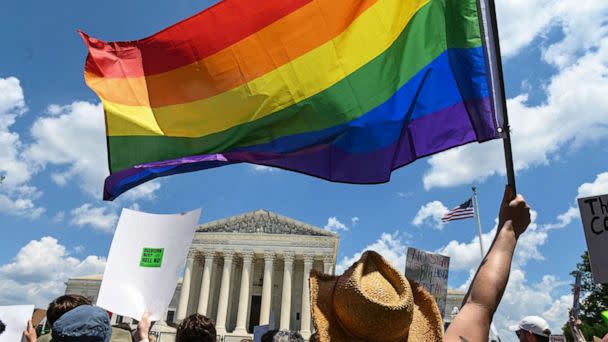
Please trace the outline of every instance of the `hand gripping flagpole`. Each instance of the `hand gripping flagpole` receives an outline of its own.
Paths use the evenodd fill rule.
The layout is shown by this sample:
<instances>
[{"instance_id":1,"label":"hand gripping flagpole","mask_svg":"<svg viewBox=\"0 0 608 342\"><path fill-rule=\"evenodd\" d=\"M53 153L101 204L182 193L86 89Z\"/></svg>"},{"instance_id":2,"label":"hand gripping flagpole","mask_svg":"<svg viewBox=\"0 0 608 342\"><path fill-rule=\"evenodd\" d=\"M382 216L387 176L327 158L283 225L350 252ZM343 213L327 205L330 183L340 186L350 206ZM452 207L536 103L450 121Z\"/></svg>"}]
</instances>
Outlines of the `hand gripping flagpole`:
<instances>
[{"instance_id":1,"label":"hand gripping flagpole","mask_svg":"<svg viewBox=\"0 0 608 342\"><path fill-rule=\"evenodd\" d=\"M488 68L490 73L491 89L495 109L499 124L498 132L502 135L508 184L512 189L514 195L517 194L516 187L514 167L510 134L510 128L509 124L504 85L504 80L501 55L500 50L499 38L494 0L478 0L482 14L483 29L485 37Z\"/></svg>"}]
</instances>

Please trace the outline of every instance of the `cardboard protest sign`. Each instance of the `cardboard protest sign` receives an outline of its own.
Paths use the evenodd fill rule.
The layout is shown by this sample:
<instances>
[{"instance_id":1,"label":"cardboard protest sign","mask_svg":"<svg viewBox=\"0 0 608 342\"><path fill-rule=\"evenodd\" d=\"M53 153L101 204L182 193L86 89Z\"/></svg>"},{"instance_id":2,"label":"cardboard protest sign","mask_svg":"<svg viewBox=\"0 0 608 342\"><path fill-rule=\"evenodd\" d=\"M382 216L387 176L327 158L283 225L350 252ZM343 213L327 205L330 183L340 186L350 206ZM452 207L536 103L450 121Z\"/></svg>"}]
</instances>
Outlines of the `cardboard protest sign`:
<instances>
[{"instance_id":1,"label":"cardboard protest sign","mask_svg":"<svg viewBox=\"0 0 608 342\"><path fill-rule=\"evenodd\" d=\"M116 314L140 320L146 309L150 314L150 319L154 321L163 319L175 290L189 250L200 214L200 209L185 213L169 215L150 214L127 209L123 209L112 241L100 290L97 305Z\"/></svg>"},{"instance_id":2,"label":"cardboard protest sign","mask_svg":"<svg viewBox=\"0 0 608 342\"><path fill-rule=\"evenodd\" d=\"M593 278L594 282L600 284L608 283L608 195L602 195L583 198L578 198L578 203L586 239Z\"/></svg>"},{"instance_id":3,"label":"cardboard protest sign","mask_svg":"<svg viewBox=\"0 0 608 342\"><path fill-rule=\"evenodd\" d=\"M4 326L4 331L0 335L0 342L17 342L22 341L23 333L27 328L28 321L31 320L34 309L34 305L16 305L12 306L0 306L0 318L1 326Z\"/></svg>"},{"instance_id":4,"label":"cardboard protest sign","mask_svg":"<svg viewBox=\"0 0 608 342\"><path fill-rule=\"evenodd\" d=\"M447 297L447 287L449 263L450 258L439 254L435 254L427 252L414 248L409 247L407 251L407 255L405 273L406 277L419 283L433 295L436 301L442 316L444 316Z\"/></svg>"}]
</instances>

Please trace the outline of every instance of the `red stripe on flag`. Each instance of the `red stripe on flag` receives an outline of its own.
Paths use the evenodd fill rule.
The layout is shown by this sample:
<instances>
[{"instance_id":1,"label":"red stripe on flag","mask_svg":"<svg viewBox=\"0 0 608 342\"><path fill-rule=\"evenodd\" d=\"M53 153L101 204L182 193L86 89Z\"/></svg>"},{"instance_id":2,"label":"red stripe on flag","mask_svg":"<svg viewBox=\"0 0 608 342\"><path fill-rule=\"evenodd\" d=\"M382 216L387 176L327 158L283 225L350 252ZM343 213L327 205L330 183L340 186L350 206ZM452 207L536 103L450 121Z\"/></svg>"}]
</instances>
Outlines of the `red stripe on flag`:
<instances>
[{"instance_id":1,"label":"red stripe on flag","mask_svg":"<svg viewBox=\"0 0 608 342\"><path fill-rule=\"evenodd\" d=\"M80 32L90 50L86 65L87 70L103 77L137 77L165 72L200 60L226 48L305 5L313 0L265 0L261 1L243 0L225 0L193 16L167 28L147 38L135 41L117 42L106 42L90 37L82 32Z\"/></svg>"}]
</instances>

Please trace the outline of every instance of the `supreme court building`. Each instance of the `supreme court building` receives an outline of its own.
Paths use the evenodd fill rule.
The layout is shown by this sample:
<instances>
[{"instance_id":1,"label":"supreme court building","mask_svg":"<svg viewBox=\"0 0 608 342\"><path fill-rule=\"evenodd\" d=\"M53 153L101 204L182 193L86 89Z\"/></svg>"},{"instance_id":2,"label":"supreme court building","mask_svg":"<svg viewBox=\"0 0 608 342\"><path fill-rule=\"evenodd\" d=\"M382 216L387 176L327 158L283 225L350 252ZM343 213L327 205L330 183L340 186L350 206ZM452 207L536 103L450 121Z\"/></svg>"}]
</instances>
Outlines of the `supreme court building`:
<instances>
[{"instance_id":1,"label":"supreme court building","mask_svg":"<svg viewBox=\"0 0 608 342\"><path fill-rule=\"evenodd\" d=\"M276 328L300 331L306 340L312 331L308 278L312 269L334 274L339 237L335 233L294 220L265 210L259 210L200 225L197 230L189 252L182 282L178 285L166 318L168 322L181 320L188 315L198 312L214 319L218 334L224 342L239 341L244 338L252 338L253 326L271 324ZM80 293L96 300L101 277L71 278L67 283L66 293ZM112 320L123 320L120 316Z\"/></svg>"}]
</instances>

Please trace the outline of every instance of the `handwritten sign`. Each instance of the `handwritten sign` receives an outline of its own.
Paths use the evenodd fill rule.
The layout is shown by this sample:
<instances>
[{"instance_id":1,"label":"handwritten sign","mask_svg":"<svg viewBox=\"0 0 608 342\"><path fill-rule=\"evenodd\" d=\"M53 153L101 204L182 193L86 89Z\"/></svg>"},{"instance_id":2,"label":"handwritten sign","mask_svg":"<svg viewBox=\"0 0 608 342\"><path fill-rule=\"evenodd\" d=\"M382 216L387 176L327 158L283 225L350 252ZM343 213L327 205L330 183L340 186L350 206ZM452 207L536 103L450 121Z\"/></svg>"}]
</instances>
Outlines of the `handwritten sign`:
<instances>
[{"instance_id":1,"label":"handwritten sign","mask_svg":"<svg viewBox=\"0 0 608 342\"><path fill-rule=\"evenodd\" d=\"M608 283L608 195L602 195L583 198L578 199L578 203L586 239L588 249L591 268L594 282L598 284L603 284Z\"/></svg>"},{"instance_id":2,"label":"handwritten sign","mask_svg":"<svg viewBox=\"0 0 608 342\"><path fill-rule=\"evenodd\" d=\"M550 342L567 342L567 341L564 335L551 335L550 338Z\"/></svg>"},{"instance_id":3,"label":"handwritten sign","mask_svg":"<svg viewBox=\"0 0 608 342\"><path fill-rule=\"evenodd\" d=\"M430 294L434 296L443 318L446 306L449 262L450 258L439 254L435 254L409 247L407 253L405 276L409 279L414 280L428 290Z\"/></svg>"},{"instance_id":4,"label":"handwritten sign","mask_svg":"<svg viewBox=\"0 0 608 342\"><path fill-rule=\"evenodd\" d=\"M162 263L162 260L164 252L164 248L143 248L140 263L140 267L161 267Z\"/></svg>"}]
</instances>

